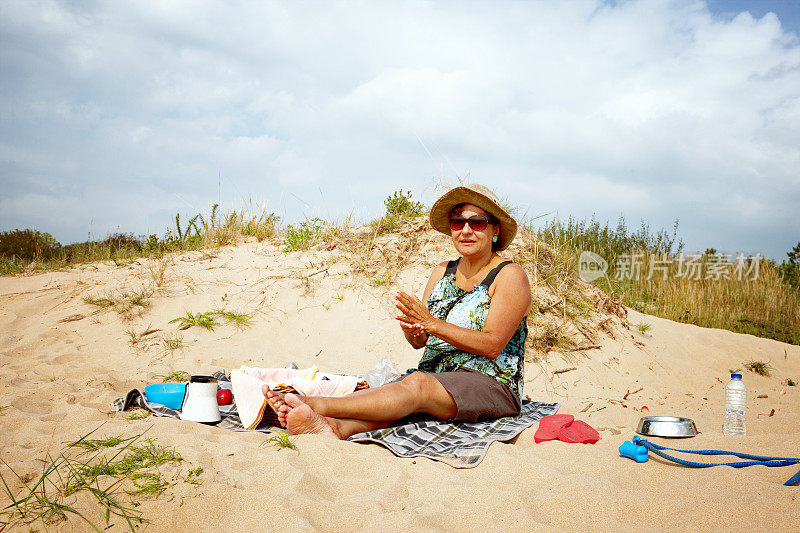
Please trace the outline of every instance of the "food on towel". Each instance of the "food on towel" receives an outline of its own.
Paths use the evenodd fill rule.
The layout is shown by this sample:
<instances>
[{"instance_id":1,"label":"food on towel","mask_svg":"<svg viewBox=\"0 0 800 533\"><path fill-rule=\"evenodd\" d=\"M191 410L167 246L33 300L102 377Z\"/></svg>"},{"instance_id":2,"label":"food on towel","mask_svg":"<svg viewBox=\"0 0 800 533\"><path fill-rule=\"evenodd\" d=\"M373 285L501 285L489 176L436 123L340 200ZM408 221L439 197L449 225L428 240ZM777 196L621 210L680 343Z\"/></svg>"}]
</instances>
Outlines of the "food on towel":
<instances>
[{"instance_id":1,"label":"food on towel","mask_svg":"<svg viewBox=\"0 0 800 533\"><path fill-rule=\"evenodd\" d=\"M264 416L265 409L270 409L263 393L263 385L268 385L272 390L279 389L289 386L302 395L325 396L343 396L353 392L358 384L358 379L352 376L345 376L320 372L316 366L304 370L281 368L252 368L244 366L231 372L231 380L234 397L241 422L246 429L255 429Z\"/></svg>"},{"instance_id":2,"label":"food on towel","mask_svg":"<svg viewBox=\"0 0 800 533\"><path fill-rule=\"evenodd\" d=\"M217 401L219 405L230 405L233 400L233 396L231 391L227 389L222 389L217 392Z\"/></svg>"}]
</instances>

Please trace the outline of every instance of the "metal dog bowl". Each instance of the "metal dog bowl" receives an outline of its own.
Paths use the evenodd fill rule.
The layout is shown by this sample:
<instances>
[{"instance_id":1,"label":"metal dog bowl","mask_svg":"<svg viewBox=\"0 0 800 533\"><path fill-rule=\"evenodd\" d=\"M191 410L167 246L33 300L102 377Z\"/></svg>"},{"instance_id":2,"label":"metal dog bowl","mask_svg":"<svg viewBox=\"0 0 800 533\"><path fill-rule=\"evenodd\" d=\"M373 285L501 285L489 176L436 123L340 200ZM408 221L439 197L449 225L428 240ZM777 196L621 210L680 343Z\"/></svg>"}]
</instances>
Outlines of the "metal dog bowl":
<instances>
[{"instance_id":1,"label":"metal dog bowl","mask_svg":"<svg viewBox=\"0 0 800 533\"><path fill-rule=\"evenodd\" d=\"M647 416L642 418L639 422L636 432L642 435L649 436L680 438L693 437L699 433L692 419L680 417L658 416Z\"/></svg>"}]
</instances>

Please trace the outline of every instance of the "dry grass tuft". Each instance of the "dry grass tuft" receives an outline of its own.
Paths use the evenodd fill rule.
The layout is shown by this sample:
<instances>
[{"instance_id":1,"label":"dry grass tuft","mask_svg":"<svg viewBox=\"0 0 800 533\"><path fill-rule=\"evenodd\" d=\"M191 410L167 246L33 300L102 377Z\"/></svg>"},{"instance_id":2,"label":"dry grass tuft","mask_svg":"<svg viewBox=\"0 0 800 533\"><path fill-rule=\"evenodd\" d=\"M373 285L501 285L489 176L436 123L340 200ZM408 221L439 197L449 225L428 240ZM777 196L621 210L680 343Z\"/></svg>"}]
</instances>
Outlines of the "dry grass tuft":
<instances>
[{"instance_id":1,"label":"dry grass tuft","mask_svg":"<svg viewBox=\"0 0 800 533\"><path fill-rule=\"evenodd\" d=\"M746 368L751 371L757 374L767 377L770 375L772 367L768 362L756 361L748 361L743 363Z\"/></svg>"},{"instance_id":2,"label":"dry grass tuft","mask_svg":"<svg viewBox=\"0 0 800 533\"><path fill-rule=\"evenodd\" d=\"M91 306L96 307L95 313L108 309L114 310L125 319L130 319L136 316L141 316L146 309L152 304L149 299L153 294L153 289L148 286L143 286L136 289L128 289L109 292L96 296L87 296L83 298L83 302Z\"/></svg>"},{"instance_id":3,"label":"dry grass tuft","mask_svg":"<svg viewBox=\"0 0 800 533\"><path fill-rule=\"evenodd\" d=\"M517 238L506 251L506 256L527 270L531 284L533 303L529 323L530 331L527 348L528 358L535 359L544 356L551 350L570 352L584 350L598 347L602 335L615 337L617 331L623 324L627 313L619 298L584 283L577 275L577 259L566 246L554 246L541 241L523 221L520 226Z\"/></svg>"},{"instance_id":4,"label":"dry grass tuft","mask_svg":"<svg viewBox=\"0 0 800 533\"><path fill-rule=\"evenodd\" d=\"M160 288L165 284L166 278L166 272L169 266L174 264L172 260L169 256L165 255L152 262L148 263L147 268L154 286Z\"/></svg>"}]
</instances>

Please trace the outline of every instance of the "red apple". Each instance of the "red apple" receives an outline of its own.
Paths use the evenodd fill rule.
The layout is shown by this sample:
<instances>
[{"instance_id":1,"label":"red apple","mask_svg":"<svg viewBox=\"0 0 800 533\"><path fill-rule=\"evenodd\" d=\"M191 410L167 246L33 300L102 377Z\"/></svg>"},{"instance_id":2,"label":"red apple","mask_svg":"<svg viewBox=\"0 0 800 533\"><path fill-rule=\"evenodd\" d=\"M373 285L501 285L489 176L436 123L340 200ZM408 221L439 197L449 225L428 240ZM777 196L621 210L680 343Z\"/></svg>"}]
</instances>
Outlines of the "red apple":
<instances>
[{"instance_id":1,"label":"red apple","mask_svg":"<svg viewBox=\"0 0 800 533\"><path fill-rule=\"evenodd\" d=\"M233 396L231 390L226 389L222 389L217 392L217 401L219 405L230 405L233 400Z\"/></svg>"}]
</instances>

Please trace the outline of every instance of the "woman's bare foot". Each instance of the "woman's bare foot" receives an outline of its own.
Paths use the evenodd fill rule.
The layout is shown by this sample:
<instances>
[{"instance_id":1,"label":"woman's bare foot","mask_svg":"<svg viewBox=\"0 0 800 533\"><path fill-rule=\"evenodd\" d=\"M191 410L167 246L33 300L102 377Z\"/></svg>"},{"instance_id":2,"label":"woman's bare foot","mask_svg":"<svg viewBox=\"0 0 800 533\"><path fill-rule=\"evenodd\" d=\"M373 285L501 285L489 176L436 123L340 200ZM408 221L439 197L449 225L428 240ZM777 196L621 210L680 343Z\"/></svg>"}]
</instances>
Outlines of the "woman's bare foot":
<instances>
[{"instance_id":1,"label":"woman's bare foot","mask_svg":"<svg viewBox=\"0 0 800 533\"><path fill-rule=\"evenodd\" d=\"M268 403L276 414L281 427L286 427L286 416L291 409L286 403L284 398L285 394L276 392L271 390L268 385L264 385L262 391L266 398Z\"/></svg>"},{"instance_id":2,"label":"woman's bare foot","mask_svg":"<svg viewBox=\"0 0 800 533\"><path fill-rule=\"evenodd\" d=\"M284 399L286 404L290 409L286 415L286 427L292 434L318 434L327 436L338 439L342 439L341 438L326 418L313 411L310 406L301 401L299 397L293 394L286 394Z\"/></svg>"}]
</instances>

